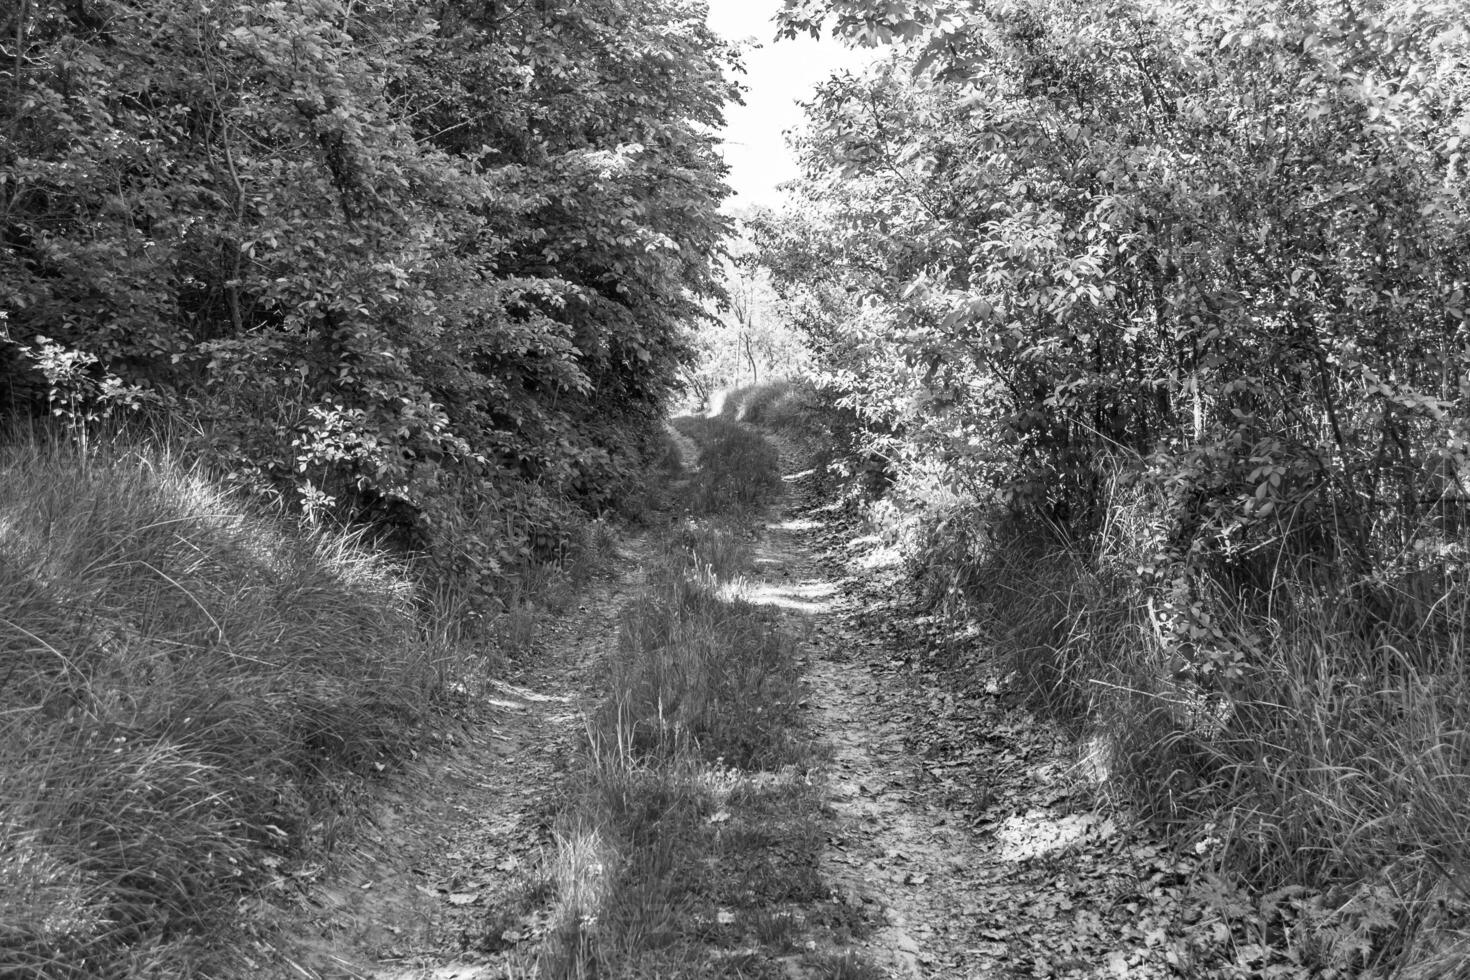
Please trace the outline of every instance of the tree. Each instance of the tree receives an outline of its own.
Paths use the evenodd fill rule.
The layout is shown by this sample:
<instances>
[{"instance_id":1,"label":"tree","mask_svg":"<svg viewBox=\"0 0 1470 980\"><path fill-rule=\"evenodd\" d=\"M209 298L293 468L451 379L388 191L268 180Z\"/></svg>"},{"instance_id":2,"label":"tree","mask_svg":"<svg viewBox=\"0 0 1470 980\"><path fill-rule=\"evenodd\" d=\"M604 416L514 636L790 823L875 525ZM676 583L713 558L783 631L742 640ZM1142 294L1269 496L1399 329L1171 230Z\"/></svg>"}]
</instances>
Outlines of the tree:
<instances>
[{"instance_id":1,"label":"tree","mask_svg":"<svg viewBox=\"0 0 1470 980\"><path fill-rule=\"evenodd\" d=\"M812 29L832 15L839 31L863 43L902 42L888 66L864 79L835 79L816 97L804 146L810 207L820 212L869 307L819 337L834 369L867 379L870 365L900 359L910 370L857 382L853 396L907 431L912 445L951 464L958 481L986 487L1084 538L1107 519L1106 489L1122 469L1146 475L1173 531L1161 560L1252 564L1265 575L1282 545L1298 558L1361 572L1455 508L1465 464L1461 392L1467 216L1464 161L1465 35L1450 5L1388 5L1357 13L1333 5L1263 4L1232 12L1206 3L874 4L788 3L788 30ZM1426 481L1424 460L1453 479ZM803 287L826 290L824 272Z\"/></svg>"},{"instance_id":2,"label":"tree","mask_svg":"<svg viewBox=\"0 0 1470 980\"><path fill-rule=\"evenodd\" d=\"M705 27L699 4L631 0L428 8L404 2L210 5L188 0L37 0L7 14L6 34L20 42L2 77L4 142L0 149L0 304L8 410L45 411L52 386L33 368L45 344L94 360L94 371L149 394L207 456L244 482L315 515L373 523L475 575L523 555L529 526L561 521L571 501L596 510L638 479L637 456L692 353L687 325L719 288L712 265L727 224L719 214L723 168L709 134L734 91L723 75L732 55ZM484 519L509 507L512 520Z\"/></svg>"},{"instance_id":3,"label":"tree","mask_svg":"<svg viewBox=\"0 0 1470 980\"><path fill-rule=\"evenodd\" d=\"M752 239L753 229L768 217L761 209L752 209L737 217L736 237L730 243L723 267L722 300L712 304L712 313L697 337L701 355L698 368L690 373L690 382L699 402L706 403L716 390L759 384L762 380L789 379L807 371L808 361L806 343L800 332L791 326L771 285L769 271L760 263Z\"/></svg>"}]
</instances>

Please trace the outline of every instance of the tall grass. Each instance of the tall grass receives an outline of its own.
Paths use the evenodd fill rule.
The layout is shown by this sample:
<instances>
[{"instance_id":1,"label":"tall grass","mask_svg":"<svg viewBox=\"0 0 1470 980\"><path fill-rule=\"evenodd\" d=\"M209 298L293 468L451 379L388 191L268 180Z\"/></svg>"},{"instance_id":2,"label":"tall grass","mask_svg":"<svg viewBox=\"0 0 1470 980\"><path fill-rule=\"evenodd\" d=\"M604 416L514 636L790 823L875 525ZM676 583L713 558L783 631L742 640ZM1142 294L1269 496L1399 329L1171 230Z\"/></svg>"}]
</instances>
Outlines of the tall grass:
<instances>
[{"instance_id":1,"label":"tall grass","mask_svg":"<svg viewBox=\"0 0 1470 980\"><path fill-rule=\"evenodd\" d=\"M735 516L763 505L773 499L781 487L779 455L774 445L749 426L726 418L681 417L673 422L676 428L699 446L698 468L690 475L685 493L686 507L694 514Z\"/></svg>"},{"instance_id":2,"label":"tall grass","mask_svg":"<svg viewBox=\"0 0 1470 980\"><path fill-rule=\"evenodd\" d=\"M354 780L385 768L409 750L454 655L424 636L408 582L348 535L298 531L242 505L202 473L158 452L132 449L81 450L33 439L0 447L0 839L0 976L37 977L188 975L199 966L200 950L236 917L239 900L307 855L331 846L351 820Z\"/></svg>"},{"instance_id":3,"label":"tall grass","mask_svg":"<svg viewBox=\"0 0 1470 980\"><path fill-rule=\"evenodd\" d=\"M558 978L667 976L692 978L714 975L706 947L721 945L718 907L731 905L737 867L769 866L769 855L753 854L728 832L753 820L731 797L747 773L773 772L806 759L811 749L794 739L798 690L793 644L772 615L739 599L737 573L749 559L727 531L687 521L673 531L642 593L621 612L618 646L607 658L599 686L607 693L588 716L584 769L556 826L557 851L548 871L558 896L555 931L537 964L541 975ZM802 786L787 798L799 818L786 834L790 841L805 840L810 875L815 875L815 796ZM717 555L728 577L717 576L705 548Z\"/></svg>"},{"instance_id":4,"label":"tall grass","mask_svg":"<svg viewBox=\"0 0 1470 980\"><path fill-rule=\"evenodd\" d=\"M594 715L594 745L618 745L640 757L654 755L674 757L689 751L705 761L719 761L742 769L777 768L800 757L791 740L799 694L792 639L781 631L773 615L729 594L706 566L681 573L659 575L645 594L623 611L618 648L607 666L607 686L614 694Z\"/></svg>"},{"instance_id":5,"label":"tall grass","mask_svg":"<svg viewBox=\"0 0 1470 980\"><path fill-rule=\"evenodd\" d=\"M1201 976L1230 965L1233 945L1264 944L1316 975L1457 976L1470 958L1470 670L1463 644L1470 594L1449 575L1440 594L1428 597L1380 583L1378 603L1283 577L1262 593L1244 596L1210 575L1174 582L1139 574L1151 548L1147 514L1120 500L1108 529L1088 547L1062 544L1047 531L977 507L930 515L913 546L914 573L952 614L983 622L1031 701L1089 735L1107 784L1205 855L1200 897L1230 929L1231 939L1204 942L1191 952Z\"/></svg>"}]
</instances>

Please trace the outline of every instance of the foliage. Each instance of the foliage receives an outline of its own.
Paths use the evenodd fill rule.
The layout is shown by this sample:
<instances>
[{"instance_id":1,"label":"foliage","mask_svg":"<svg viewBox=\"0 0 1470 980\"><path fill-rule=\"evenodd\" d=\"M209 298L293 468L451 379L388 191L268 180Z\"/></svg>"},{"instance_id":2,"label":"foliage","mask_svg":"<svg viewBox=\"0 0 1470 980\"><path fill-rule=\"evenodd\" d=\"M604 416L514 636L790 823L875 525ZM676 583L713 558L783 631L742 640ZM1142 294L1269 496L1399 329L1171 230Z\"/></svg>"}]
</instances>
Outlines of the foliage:
<instances>
[{"instance_id":1,"label":"foliage","mask_svg":"<svg viewBox=\"0 0 1470 980\"><path fill-rule=\"evenodd\" d=\"M81 395L140 393L193 432L193 446L245 484L314 516L373 523L399 545L432 553L442 577L487 586L532 554L531 539L566 522L571 503L596 512L635 485L660 412L691 352L687 325L702 315L698 299L719 292L709 265L726 226L716 209L724 190L710 127L718 126L731 56L706 28L697 4L628 0L430 8L404 2L209 5L191 0L94 0L82 5L43 0L9 6L0 24L19 46L0 68L0 383L7 412L74 410ZM60 358L88 366L65 391L35 368ZM91 398L86 412L103 412L114 399Z\"/></svg>"},{"instance_id":2,"label":"foliage","mask_svg":"<svg viewBox=\"0 0 1470 980\"><path fill-rule=\"evenodd\" d=\"M723 268L724 298L716 313L698 334L699 363L688 375L691 400L699 412L715 405L725 392L742 385L754 385L802 376L809 372L810 360L804 336L790 324L769 281L770 273L761 263L750 233L752 226L762 221L766 212L759 208L736 214L735 232Z\"/></svg>"},{"instance_id":3,"label":"foliage","mask_svg":"<svg viewBox=\"0 0 1470 980\"><path fill-rule=\"evenodd\" d=\"M1177 489L1169 560L1202 555L1244 563L1284 542L1359 572L1430 525L1457 521L1464 439L1456 412L1465 277L1459 263L1470 221L1460 144L1465 108L1465 33L1447 5L1359 13L1259 4L1246 15L1190 3L1008 6L968 15L942 5L929 11L921 39L869 80L836 79L819 94L804 151L815 178L807 184L829 241L848 261L777 271L825 300L836 278L863 295L859 309L828 301L826 323L840 316L833 367L857 378L853 400L954 461L957 479L976 477L1020 505L1084 532L1099 526L1103 461L1123 456L1148 461L1140 478ZM898 355L908 370L876 370ZM777 240L773 261L791 266ZM1330 555L1312 545L1331 536Z\"/></svg>"},{"instance_id":4,"label":"foliage","mask_svg":"<svg viewBox=\"0 0 1470 980\"><path fill-rule=\"evenodd\" d=\"M754 229L776 290L897 479L890 506L912 514L915 569L938 599L994 622L1039 696L1112 736L1124 781L1163 817L1227 832L1222 861L1261 884L1332 886L1294 912L1310 969L1423 969L1440 939L1414 930L1453 873L1437 856L1466 838L1464 820L1416 822L1398 846L1377 835L1413 814L1445 813L1445 787L1463 782L1460 595L1467 486L1465 262L1470 226L1465 140L1470 139L1470 39L1459 3L1212 3L1196 0L872 3L867 0L787 0L787 30L817 30L826 18L856 44L894 43L893 57L865 76L833 78L810 103L802 203Z\"/></svg>"}]
</instances>

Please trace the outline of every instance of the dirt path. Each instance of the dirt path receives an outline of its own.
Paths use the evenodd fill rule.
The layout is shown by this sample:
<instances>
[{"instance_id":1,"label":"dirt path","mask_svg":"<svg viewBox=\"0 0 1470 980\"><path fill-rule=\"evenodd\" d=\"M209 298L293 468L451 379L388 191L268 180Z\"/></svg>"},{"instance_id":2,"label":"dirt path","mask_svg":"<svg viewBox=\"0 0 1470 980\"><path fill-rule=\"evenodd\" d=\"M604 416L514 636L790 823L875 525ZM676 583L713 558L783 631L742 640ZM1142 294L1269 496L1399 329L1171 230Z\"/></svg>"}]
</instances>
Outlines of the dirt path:
<instances>
[{"instance_id":1,"label":"dirt path","mask_svg":"<svg viewBox=\"0 0 1470 980\"><path fill-rule=\"evenodd\" d=\"M1007 694L1003 664L976 641L957 672L952 654L941 668L934 651L955 646L941 625L918 615L905 598L902 576L879 545L814 497L803 474L791 474L785 501L760 538L747 598L779 609L802 643L810 736L832 750L825 779L828 827L818 873L831 892L819 914L854 925L835 932L848 944L781 958L792 978L1163 977L1184 957L1174 910L1188 866L1095 813L1093 792L1071 741L1027 713ZM528 667L486 694L487 723L472 726L452 751L419 760L381 799L373 826L332 873L299 888L294 943L261 953L287 977L389 980L480 980L531 976L526 963L550 924L552 896L538 877L568 767L574 763L588 699L589 666L616 641L618 610L637 591L648 542L625 543L613 574L595 583L568 614L544 626ZM830 963L851 954L853 971L832 973Z\"/></svg>"},{"instance_id":2,"label":"dirt path","mask_svg":"<svg viewBox=\"0 0 1470 980\"><path fill-rule=\"evenodd\" d=\"M862 538L851 524L801 490L802 480L788 477L795 491L762 542L759 577L751 597L786 609L793 627L805 635L813 735L832 744L833 759L827 785L833 819L821 872L838 896L880 925L858 941L855 950L891 977L1166 977L1172 895L1182 869L1171 858L1095 812L1093 793L1071 741L1015 704L1006 694L1002 668L978 648L964 680L929 667L929 654L946 639L905 602L902 578L876 541Z\"/></svg>"},{"instance_id":3,"label":"dirt path","mask_svg":"<svg viewBox=\"0 0 1470 980\"><path fill-rule=\"evenodd\" d=\"M582 729L590 664L616 639L617 613L641 584L647 539L624 539L608 574L594 581L565 614L540 625L534 649L506 679L493 681L475 709L477 717L446 751L427 754L403 771L379 797L370 825L319 881L302 885L290 913L289 940L263 952L285 977L379 980L468 980L513 976L548 926L550 896L539 894L537 878L564 774L572 761Z\"/></svg>"}]
</instances>

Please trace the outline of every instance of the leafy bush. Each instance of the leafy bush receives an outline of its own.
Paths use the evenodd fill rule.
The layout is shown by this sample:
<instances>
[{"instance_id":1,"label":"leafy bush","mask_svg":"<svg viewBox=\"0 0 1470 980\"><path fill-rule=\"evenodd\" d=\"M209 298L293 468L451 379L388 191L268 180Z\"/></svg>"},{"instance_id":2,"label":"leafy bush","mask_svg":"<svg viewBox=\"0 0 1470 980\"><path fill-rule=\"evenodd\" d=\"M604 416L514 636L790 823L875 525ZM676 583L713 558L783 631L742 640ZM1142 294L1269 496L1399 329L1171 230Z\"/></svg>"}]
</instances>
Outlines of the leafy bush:
<instances>
[{"instance_id":1,"label":"leafy bush","mask_svg":"<svg viewBox=\"0 0 1470 980\"><path fill-rule=\"evenodd\" d=\"M240 897L278 876L293 862L329 846L352 816L352 781L390 766L409 750L451 668L453 653L424 640L412 589L399 574L348 536L298 532L246 506L198 471L159 453L115 448L85 453L57 443L11 441L0 454L0 818L7 844L0 854L0 974L43 977L180 974L200 951L190 947L204 930L229 926Z\"/></svg>"}]
</instances>

